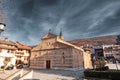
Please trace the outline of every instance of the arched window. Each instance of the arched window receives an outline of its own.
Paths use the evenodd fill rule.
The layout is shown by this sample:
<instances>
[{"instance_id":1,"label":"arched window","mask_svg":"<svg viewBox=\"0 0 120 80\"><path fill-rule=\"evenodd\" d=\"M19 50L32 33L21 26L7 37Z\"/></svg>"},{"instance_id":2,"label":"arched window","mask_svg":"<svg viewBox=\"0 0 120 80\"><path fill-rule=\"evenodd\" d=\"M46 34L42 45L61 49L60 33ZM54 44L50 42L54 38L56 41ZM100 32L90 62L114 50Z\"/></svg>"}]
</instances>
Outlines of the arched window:
<instances>
[{"instance_id":1,"label":"arched window","mask_svg":"<svg viewBox=\"0 0 120 80\"><path fill-rule=\"evenodd\" d=\"M65 64L65 57L63 55L62 59L62 63Z\"/></svg>"},{"instance_id":2,"label":"arched window","mask_svg":"<svg viewBox=\"0 0 120 80\"><path fill-rule=\"evenodd\" d=\"M65 64L65 60L64 51L62 54L62 64Z\"/></svg>"}]
</instances>

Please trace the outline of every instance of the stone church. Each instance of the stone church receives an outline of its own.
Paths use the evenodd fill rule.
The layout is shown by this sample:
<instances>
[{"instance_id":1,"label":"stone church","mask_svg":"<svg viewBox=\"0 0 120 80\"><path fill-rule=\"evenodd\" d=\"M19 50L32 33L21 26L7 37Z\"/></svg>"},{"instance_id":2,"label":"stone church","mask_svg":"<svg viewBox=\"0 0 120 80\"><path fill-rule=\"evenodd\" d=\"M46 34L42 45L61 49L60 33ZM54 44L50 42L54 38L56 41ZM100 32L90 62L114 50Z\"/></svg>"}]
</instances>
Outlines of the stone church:
<instances>
[{"instance_id":1,"label":"stone church","mask_svg":"<svg viewBox=\"0 0 120 80\"><path fill-rule=\"evenodd\" d=\"M30 68L45 69L56 69L71 68L83 68L83 51L84 53L83 49L82 49L79 47L64 40L61 31L59 35L56 35L50 32L48 33L44 36L41 38L42 42L36 46L31 50L30 64Z\"/></svg>"}]
</instances>

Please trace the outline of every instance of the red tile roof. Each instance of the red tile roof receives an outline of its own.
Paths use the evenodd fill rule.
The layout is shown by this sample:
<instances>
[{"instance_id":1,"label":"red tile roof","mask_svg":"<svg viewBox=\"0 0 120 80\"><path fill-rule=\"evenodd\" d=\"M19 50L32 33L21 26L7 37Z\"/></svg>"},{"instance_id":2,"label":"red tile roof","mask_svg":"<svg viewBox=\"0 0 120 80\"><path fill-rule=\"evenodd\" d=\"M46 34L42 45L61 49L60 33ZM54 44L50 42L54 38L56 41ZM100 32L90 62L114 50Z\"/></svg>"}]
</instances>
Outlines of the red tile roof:
<instances>
[{"instance_id":1,"label":"red tile roof","mask_svg":"<svg viewBox=\"0 0 120 80\"><path fill-rule=\"evenodd\" d=\"M16 42L16 45L18 49L25 49L30 50L31 48L31 47L24 44L22 44L18 42Z\"/></svg>"},{"instance_id":2,"label":"red tile roof","mask_svg":"<svg viewBox=\"0 0 120 80\"><path fill-rule=\"evenodd\" d=\"M13 47L5 45L0 45L0 48L3 49L7 49L16 50L18 48L14 47Z\"/></svg>"},{"instance_id":3,"label":"red tile roof","mask_svg":"<svg viewBox=\"0 0 120 80\"><path fill-rule=\"evenodd\" d=\"M8 40L0 40L0 44L3 44L15 46L17 45L13 42Z\"/></svg>"}]
</instances>

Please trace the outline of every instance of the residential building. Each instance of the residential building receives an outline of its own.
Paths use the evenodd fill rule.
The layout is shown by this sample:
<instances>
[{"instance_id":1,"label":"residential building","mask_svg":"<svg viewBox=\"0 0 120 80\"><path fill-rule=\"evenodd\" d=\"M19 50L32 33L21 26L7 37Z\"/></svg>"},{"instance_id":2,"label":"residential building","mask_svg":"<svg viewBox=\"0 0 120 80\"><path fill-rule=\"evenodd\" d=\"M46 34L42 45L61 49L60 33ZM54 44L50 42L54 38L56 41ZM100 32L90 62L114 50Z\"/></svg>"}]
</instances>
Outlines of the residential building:
<instances>
[{"instance_id":1,"label":"residential building","mask_svg":"<svg viewBox=\"0 0 120 80\"><path fill-rule=\"evenodd\" d=\"M0 67L3 66L4 66L4 62L9 62L13 65L15 66L16 65L20 63L23 63L29 65L29 60L31 47L28 46L20 43L18 42L14 42L7 40L0 40Z\"/></svg>"},{"instance_id":2,"label":"residential building","mask_svg":"<svg viewBox=\"0 0 120 80\"><path fill-rule=\"evenodd\" d=\"M31 50L30 52L31 48L31 47L24 44L22 44L18 42L16 42L16 45L17 49L15 53L16 58L17 56L16 64L22 63L26 65L29 65L30 54Z\"/></svg>"},{"instance_id":3,"label":"residential building","mask_svg":"<svg viewBox=\"0 0 120 80\"><path fill-rule=\"evenodd\" d=\"M113 58L117 58L115 59L119 60L120 63L120 45L103 45L104 57L109 59Z\"/></svg>"},{"instance_id":4,"label":"residential building","mask_svg":"<svg viewBox=\"0 0 120 80\"><path fill-rule=\"evenodd\" d=\"M0 67L3 66L4 66L4 60L10 61L11 63L11 64L15 65L15 56L14 55L16 51L17 50L16 45L14 42L6 40L0 40Z\"/></svg>"}]
</instances>

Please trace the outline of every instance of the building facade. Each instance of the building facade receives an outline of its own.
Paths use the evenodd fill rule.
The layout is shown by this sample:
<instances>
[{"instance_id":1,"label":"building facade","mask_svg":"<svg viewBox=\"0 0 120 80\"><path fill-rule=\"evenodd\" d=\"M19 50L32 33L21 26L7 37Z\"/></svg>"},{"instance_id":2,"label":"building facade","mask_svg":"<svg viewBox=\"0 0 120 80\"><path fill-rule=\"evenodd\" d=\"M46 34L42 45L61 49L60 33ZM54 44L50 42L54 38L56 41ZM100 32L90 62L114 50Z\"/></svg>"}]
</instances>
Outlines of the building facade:
<instances>
[{"instance_id":1,"label":"building facade","mask_svg":"<svg viewBox=\"0 0 120 80\"><path fill-rule=\"evenodd\" d=\"M84 54L84 68L87 69L92 69L93 68L92 63L92 59L90 58L92 58L91 54L91 50L87 49L89 50L85 50L83 56Z\"/></svg>"},{"instance_id":2,"label":"building facade","mask_svg":"<svg viewBox=\"0 0 120 80\"><path fill-rule=\"evenodd\" d=\"M4 60L10 62L11 62L11 64L15 65L15 55L14 57L15 52L17 49L15 43L10 41L4 40L0 40L0 67L3 66L4 66Z\"/></svg>"},{"instance_id":3,"label":"building facade","mask_svg":"<svg viewBox=\"0 0 120 80\"><path fill-rule=\"evenodd\" d=\"M41 43L35 47L31 50L30 65L31 68L46 69L55 69L70 68L80 68L78 67L82 68L83 66L83 50L79 47L68 42L64 40L62 35L60 34L59 36L51 33L50 33L46 34L46 35L42 37L42 43Z\"/></svg>"},{"instance_id":4,"label":"building facade","mask_svg":"<svg viewBox=\"0 0 120 80\"><path fill-rule=\"evenodd\" d=\"M0 40L0 67L3 66L4 66L4 62L9 62L9 64L12 64L14 66L20 63L21 64L28 64L29 66L29 60L31 47L28 46L17 42L13 42L8 40Z\"/></svg>"},{"instance_id":5,"label":"building facade","mask_svg":"<svg viewBox=\"0 0 120 80\"><path fill-rule=\"evenodd\" d=\"M120 63L120 45L103 45L104 55L104 57L109 59L114 58L116 58Z\"/></svg>"},{"instance_id":6,"label":"building facade","mask_svg":"<svg viewBox=\"0 0 120 80\"><path fill-rule=\"evenodd\" d=\"M29 65L29 61L30 57L31 47L24 44L22 44L18 42L14 43L16 44L17 49L15 53L16 58L17 56L16 63L16 64L20 64L18 63L22 64L21 63L25 65Z\"/></svg>"}]
</instances>

